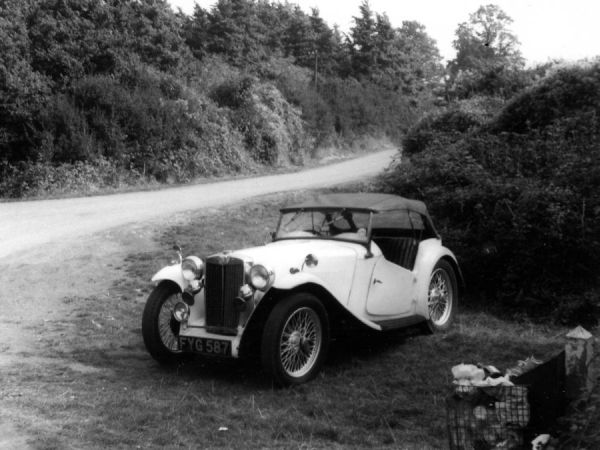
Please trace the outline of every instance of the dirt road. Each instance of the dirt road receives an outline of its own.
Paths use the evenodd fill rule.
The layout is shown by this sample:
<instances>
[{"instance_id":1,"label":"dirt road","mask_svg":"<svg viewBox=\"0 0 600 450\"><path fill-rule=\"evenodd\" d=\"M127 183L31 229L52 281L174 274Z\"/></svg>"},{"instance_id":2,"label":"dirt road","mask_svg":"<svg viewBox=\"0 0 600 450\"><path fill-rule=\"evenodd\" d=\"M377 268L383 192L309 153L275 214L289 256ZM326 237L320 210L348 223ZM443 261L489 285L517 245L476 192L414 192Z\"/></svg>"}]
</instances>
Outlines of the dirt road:
<instances>
[{"instance_id":1,"label":"dirt road","mask_svg":"<svg viewBox=\"0 0 600 450\"><path fill-rule=\"evenodd\" d=\"M331 186L374 176L389 164L396 150L387 150L335 164L294 173L257 177L151 191L69 199L0 203L0 258L45 243L92 233L127 223L138 222L183 211L218 206L269 193Z\"/></svg>"}]
</instances>

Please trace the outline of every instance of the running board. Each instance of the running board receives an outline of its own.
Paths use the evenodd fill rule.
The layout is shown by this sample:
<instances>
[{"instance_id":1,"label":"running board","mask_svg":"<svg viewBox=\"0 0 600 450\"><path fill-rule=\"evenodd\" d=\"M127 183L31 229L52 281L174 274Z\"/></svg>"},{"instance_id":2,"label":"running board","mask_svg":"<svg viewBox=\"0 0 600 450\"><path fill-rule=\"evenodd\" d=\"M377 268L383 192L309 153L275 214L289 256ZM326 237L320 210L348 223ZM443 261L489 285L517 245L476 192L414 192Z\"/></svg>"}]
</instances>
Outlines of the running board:
<instances>
[{"instance_id":1,"label":"running board","mask_svg":"<svg viewBox=\"0 0 600 450\"><path fill-rule=\"evenodd\" d=\"M414 316L403 317L395 319L384 320L380 321L374 321L374 323L380 326L383 331L402 328L411 326L425 321L426 319L421 316L414 315Z\"/></svg>"}]
</instances>

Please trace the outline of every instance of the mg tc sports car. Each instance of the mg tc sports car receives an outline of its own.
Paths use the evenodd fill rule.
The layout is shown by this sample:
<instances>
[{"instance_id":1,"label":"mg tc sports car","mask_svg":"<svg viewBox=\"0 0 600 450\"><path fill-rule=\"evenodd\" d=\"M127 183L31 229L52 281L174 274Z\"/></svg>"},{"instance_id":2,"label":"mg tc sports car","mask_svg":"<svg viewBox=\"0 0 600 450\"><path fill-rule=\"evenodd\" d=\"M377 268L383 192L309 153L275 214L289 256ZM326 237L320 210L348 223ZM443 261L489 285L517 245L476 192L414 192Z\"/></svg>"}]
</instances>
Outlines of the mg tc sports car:
<instances>
[{"instance_id":1,"label":"mg tc sports car","mask_svg":"<svg viewBox=\"0 0 600 450\"><path fill-rule=\"evenodd\" d=\"M442 243L423 202L388 194L324 194L310 201L282 208L277 228L267 245L215 254L203 259L197 256L183 257L178 247L178 259L151 277L157 284L147 300L142 319L142 332L145 345L151 356L161 363L173 363L187 354L211 355L229 358L260 358L264 368L279 385L291 385L306 382L318 373L325 359L331 335L351 323L382 332L420 323L427 331L434 332L449 327L456 312L462 279L456 257Z\"/></svg>"}]
</instances>

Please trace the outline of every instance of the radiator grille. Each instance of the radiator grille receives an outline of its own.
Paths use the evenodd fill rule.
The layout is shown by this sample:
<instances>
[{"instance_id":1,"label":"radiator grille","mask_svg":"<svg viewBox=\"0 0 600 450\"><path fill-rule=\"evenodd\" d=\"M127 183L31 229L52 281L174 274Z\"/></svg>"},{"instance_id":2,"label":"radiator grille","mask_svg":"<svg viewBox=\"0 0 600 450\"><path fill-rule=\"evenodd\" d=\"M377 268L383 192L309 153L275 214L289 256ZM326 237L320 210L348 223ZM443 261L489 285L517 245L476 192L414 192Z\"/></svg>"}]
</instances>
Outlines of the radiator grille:
<instances>
[{"instance_id":1,"label":"radiator grille","mask_svg":"<svg viewBox=\"0 0 600 450\"><path fill-rule=\"evenodd\" d=\"M224 334L236 334L239 317L239 311L235 309L234 301L244 280L244 265L242 259L219 256L215 256L207 259L206 264L205 292L206 308L206 321L207 329L212 332Z\"/></svg>"}]
</instances>

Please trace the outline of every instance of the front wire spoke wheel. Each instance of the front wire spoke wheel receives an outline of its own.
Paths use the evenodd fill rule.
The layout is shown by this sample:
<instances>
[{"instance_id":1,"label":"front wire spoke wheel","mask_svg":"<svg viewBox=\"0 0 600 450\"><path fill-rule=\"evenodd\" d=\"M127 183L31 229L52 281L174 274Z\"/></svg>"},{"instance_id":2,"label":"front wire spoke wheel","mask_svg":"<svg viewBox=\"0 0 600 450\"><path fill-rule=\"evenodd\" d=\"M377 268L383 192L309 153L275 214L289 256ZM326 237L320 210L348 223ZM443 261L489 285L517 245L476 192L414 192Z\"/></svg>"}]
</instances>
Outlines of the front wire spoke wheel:
<instances>
[{"instance_id":1,"label":"front wire spoke wheel","mask_svg":"<svg viewBox=\"0 0 600 450\"><path fill-rule=\"evenodd\" d=\"M320 321L318 315L314 310L305 307L297 310L290 316L284 326L280 344L280 355L282 367L287 374L296 377L300 377L304 375L312 368L318 355L321 344L321 338L322 334Z\"/></svg>"},{"instance_id":2,"label":"front wire spoke wheel","mask_svg":"<svg viewBox=\"0 0 600 450\"><path fill-rule=\"evenodd\" d=\"M145 346L154 359L163 364L169 364L181 361L183 354L180 348L178 339L180 328L180 323L175 320L172 314L175 304L181 300L181 292L179 288L175 283L167 282L162 282L152 291L146 303L143 314L142 321L142 334Z\"/></svg>"},{"instance_id":3,"label":"front wire spoke wheel","mask_svg":"<svg viewBox=\"0 0 600 450\"><path fill-rule=\"evenodd\" d=\"M274 382L281 386L297 385L308 381L314 378L321 368L326 357L329 344L330 331L327 310L319 299L310 293L298 292L282 298L277 302L269 314L265 324L261 344L261 357L263 368L271 375Z\"/></svg>"},{"instance_id":4,"label":"front wire spoke wheel","mask_svg":"<svg viewBox=\"0 0 600 450\"><path fill-rule=\"evenodd\" d=\"M162 342L171 352L180 352L178 337L180 324L173 317L173 310L175 305L180 299L180 295L174 294L167 298L160 308L158 319L159 334Z\"/></svg>"}]
</instances>

